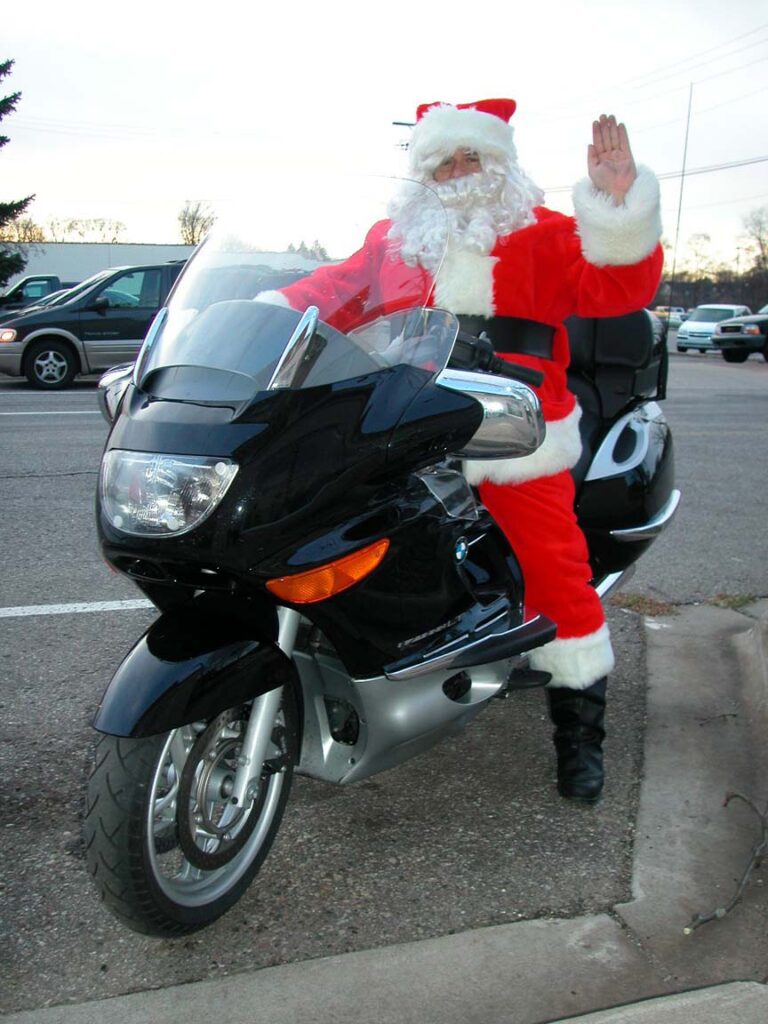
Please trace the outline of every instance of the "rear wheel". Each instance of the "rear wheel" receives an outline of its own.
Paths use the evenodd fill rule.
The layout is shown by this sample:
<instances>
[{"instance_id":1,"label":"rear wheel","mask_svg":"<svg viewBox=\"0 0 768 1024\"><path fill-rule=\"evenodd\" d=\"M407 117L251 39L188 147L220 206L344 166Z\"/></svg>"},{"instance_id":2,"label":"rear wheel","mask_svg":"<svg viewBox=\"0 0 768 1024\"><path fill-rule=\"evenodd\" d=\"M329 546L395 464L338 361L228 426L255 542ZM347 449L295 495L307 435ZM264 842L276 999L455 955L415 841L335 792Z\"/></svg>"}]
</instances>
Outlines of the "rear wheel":
<instances>
[{"instance_id":1,"label":"rear wheel","mask_svg":"<svg viewBox=\"0 0 768 1024\"><path fill-rule=\"evenodd\" d=\"M748 351L740 349L722 349L722 356L725 361L731 363L742 363L746 361L749 355Z\"/></svg>"},{"instance_id":2,"label":"rear wheel","mask_svg":"<svg viewBox=\"0 0 768 1024\"><path fill-rule=\"evenodd\" d=\"M298 714L294 690L286 685L253 799L239 810L228 800L252 703L228 710L209 722L197 722L161 735L137 739L102 736L98 741L87 793L84 829L88 867L105 904L127 927L145 934L169 937L188 933L208 925L231 908L247 888L266 857L280 825L289 792L297 754Z\"/></svg>"},{"instance_id":3,"label":"rear wheel","mask_svg":"<svg viewBox=\"0 0 768 1024\"><path fill-rule=\"evenodd\" d=\"M75 356L71 348L64 342L53 339L41 339L30 346L24 358L24 372L31 385L46 389L55 389L67 387L73 380L78 369Z\"/></svg>"}]
</instances>

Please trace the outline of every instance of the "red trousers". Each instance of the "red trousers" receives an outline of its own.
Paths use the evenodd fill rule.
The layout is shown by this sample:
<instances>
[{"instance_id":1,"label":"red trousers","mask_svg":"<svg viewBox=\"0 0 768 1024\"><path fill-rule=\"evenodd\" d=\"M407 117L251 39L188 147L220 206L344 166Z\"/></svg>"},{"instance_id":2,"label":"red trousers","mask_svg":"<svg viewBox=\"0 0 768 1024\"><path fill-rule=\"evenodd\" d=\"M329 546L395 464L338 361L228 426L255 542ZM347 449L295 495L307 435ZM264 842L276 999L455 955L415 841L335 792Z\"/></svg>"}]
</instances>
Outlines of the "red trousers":
<instances>
[{"instance_id":1,"label":"red trousers","mask_svg":"<svg viewBox=\"0 0 768 1024\"><path fill-rule=\"evenodd\" d=\"M613 656L601 601L589 582L591 577L586 540L577 522L574 510L575 488L571 473L567 471L521 483L496 484L488 482L480 484L479 490L483 503L508 538L521 565L526 587L526 606L552 619L557 625L556 640L532 653L531 665L553 674L550 685L584 689L608 673L613 668Z\"/></svg>"}]
</instances>

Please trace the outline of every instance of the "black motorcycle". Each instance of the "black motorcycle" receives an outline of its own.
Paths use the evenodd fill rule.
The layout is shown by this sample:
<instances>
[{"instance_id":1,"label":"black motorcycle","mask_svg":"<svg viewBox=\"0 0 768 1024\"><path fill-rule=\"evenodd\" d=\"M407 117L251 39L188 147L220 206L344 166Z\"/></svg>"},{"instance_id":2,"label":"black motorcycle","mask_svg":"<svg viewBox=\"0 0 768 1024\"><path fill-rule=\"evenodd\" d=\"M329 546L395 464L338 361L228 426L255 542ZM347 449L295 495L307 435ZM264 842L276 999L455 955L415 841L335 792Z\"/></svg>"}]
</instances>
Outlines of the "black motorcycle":
<instances>
[{"instance_id":1,"label":"black motorcycle","mask_svg":"<svg viewBox=\"0 0 768 1024\"><path fill-rule=\"evenodd\" d=\"M555 637L554 623L525 605L525 584L513 551L462 475L461 459L527 456L543 442L544 426L530 371L497 360L486 341L466 334L455 315L428 306L429 296L342 333L319 318L317 308L296 311L253 299L283 279L312 268L290 253L296 234L260 242L276 222L272 209L250 234L241 216L216 228L194 254L147 336L136 366L106 374L99 389L103 408L112 426L103 457L96 505L103 556L157 605L160 615L118 667L93 723L100 733L88 789L85 832L89 869L106 904L127 926L147 934L175 936L206 926L233 906L256 875L280 826L294 771L320 780L349 784L401 763L467 725L493 697L547 680L526 669L526 653ZM583 407L584 457L577 468L579 517L589 541L596 586L602 594L614 587L675 512L671 434L654 398L663 397L666 359L643 311L629 318L572 324L574 386ZM347 188L326 207L327 225L307 237L335 239L352 200Z\"/></svg>"}]
</instances>

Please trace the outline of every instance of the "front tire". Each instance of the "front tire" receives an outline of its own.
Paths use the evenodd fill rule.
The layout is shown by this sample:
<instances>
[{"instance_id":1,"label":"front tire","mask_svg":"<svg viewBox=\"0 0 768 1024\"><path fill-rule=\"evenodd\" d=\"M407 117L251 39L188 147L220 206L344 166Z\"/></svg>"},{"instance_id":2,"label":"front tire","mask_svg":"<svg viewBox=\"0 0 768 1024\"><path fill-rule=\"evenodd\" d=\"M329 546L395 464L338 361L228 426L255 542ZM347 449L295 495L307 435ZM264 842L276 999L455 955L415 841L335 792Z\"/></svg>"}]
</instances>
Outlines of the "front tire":
<instances>
[{"instance_id":1,"label":"front tire","mask_svg":"<svg viewBox=\"0 0 768 1024\"><path fill-rule=\"evenodd\" d=\"M724 360L729 363L743 363L748 359L749 353L748 351L740 349L722 349L721 353Z\"/></svg>"},{"instance_id":2,"label":"front tire","mask_svg":"<svg viewBox=\"0 0 768 1024\"><path fill-rule=\"evenodd\" d=\"M230 909L244 893L266 857L280 825L289 794L298 748L298 713L294 689L286 685L273 728L270 750L262 768L259 789L249 807L233 812L226 794L237 764L238 742L250 712L250 705L233 708L209 722L198 722L160 735L136 739L104 735L99 738L87 790L84 831L88 868L105 904L126 926L139 933L167 937L179 936L207 926Z\"/></svg>"},{"instance_id":3,"label":"front tire","mask_svg":"<svg viewBox=\"0 0 768 1024\"><path fill-rule=\"evenodd\" d=\"M24 373L30 383L34 386L44 389L61 389L67 387L75 377L78 368L73 350L65 343L54 339L42 339L31 345L26 353L24 361Z\"/></svg>"}]
</instances>

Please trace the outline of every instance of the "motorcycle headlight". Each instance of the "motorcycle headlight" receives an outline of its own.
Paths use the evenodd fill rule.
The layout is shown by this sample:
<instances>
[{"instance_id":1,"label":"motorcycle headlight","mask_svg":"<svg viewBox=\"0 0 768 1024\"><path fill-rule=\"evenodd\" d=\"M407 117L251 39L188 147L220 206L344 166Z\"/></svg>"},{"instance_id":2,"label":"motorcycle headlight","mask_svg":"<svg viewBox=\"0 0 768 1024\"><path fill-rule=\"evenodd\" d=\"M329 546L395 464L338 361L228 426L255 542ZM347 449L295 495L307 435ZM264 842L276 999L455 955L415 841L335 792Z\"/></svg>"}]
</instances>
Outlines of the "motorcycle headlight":
<instances>
[{"instance_id":1,"label":"motorcycle headlight","mask_svg":"<svg viewBox=\"0 0 768 1024\"><path fill-rule=\"evenodd\" d=\"M237 471L237 465L227 458L188 456L137 452L114 449L106 453L102 461L100 481L100 490L104 514L113 527L125 533L140 536L158 537L183 535L202 523L221 502Z\"/></svg>"}]
</instances>

